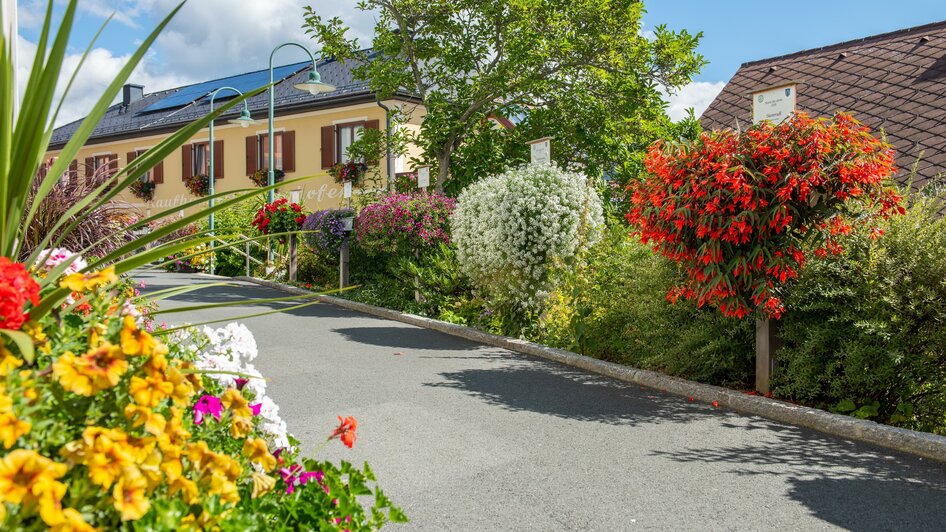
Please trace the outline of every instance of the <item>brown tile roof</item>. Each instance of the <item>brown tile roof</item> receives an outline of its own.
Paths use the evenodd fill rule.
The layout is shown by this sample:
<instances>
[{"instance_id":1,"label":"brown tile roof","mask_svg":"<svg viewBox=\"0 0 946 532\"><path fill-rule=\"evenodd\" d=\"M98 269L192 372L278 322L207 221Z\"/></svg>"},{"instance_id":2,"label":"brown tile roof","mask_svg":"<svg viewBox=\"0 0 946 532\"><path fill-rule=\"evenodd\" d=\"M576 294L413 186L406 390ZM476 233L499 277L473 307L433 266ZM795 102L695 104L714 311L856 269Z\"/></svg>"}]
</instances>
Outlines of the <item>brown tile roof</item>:
<instances>
[{"instance_id":1,"label":"brown tile roof","mask_svg":"<svg viewBox=\"0 0 946 532\"><path fill-rule=\"evenodd\" d=\"M790 82L797 82L797 109L813 116L827 116L839 111L850 112L876 132L882 129L896 151L900 182L907 182L912 167L920 156L914 185L934 179L946 181L946 21L743 64L724 89L701 116L702 127L709 129L744 127L751 123L751 92Z\"/></svg>"}]
</instances>

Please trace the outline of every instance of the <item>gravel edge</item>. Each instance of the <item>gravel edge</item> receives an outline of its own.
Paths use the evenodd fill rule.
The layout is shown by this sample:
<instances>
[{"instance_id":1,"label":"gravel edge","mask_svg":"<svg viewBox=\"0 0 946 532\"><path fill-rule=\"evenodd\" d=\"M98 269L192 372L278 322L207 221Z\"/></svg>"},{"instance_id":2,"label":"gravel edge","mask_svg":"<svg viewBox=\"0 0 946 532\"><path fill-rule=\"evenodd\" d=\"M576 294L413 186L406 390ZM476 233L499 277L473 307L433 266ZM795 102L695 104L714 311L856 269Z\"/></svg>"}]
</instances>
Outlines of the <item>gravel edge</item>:
<instances>
[{"instance_id":1,"label":"gravel edge","mask_svg":"<svg viewBox=\"0 0 946 532\"><path fill-rule=\"evenodd\" d=\"M543 358L599 374L707 403L717 402L721 406L741 413L756 415L777 421L809 428L824 433L875 445L946 463L946 437L894 427L760 396L752 395L721 387L709 385L576 354L572 352L518 339L496 335L459 325L320 294L317 298L323 302L355 311L445 333L480 343ZM249 277L240 276L232 278L296 294L311 294L312 292L281 283Z\"/></svg>"}]
</instances>

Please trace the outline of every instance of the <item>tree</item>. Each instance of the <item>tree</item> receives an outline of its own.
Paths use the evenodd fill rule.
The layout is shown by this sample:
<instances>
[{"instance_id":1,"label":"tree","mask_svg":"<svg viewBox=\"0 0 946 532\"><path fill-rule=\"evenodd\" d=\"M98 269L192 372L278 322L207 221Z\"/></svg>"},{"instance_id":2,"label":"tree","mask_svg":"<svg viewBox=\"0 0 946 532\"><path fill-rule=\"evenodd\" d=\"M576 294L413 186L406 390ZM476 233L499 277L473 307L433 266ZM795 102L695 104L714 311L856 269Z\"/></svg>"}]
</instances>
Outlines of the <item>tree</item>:
<instances>
[{"instance_id":1,"label":"tree","mask_svg":"<svg viewBox=\"0 0 946 532\"><path fill-rule=\"evenodd\" d=\"M324 19L310 7L305 8L305 30L323 45L323 53L352 63L355 76L368 82L381 100L405 89L420 99L427 110L418 141L437 173L437 189L442 191L450 180L453 155L479 135L497 136L482 125L492 117L524 117L522 132L498 136L518 142L522 135L555 136L559 164L577 162L593 173L611 172L617 164L614 147L633 136L666 126L660 87L670 90L684 86L705 62L695 51L701 35L670 31L659 25L650 37L641 33L642 1L629 0L362 0L358 7L377 16L370 57L346 36L347 29L339 18ZM484 144L490 151L504 150L494 137Z\"/></svg>"}]
</instances>

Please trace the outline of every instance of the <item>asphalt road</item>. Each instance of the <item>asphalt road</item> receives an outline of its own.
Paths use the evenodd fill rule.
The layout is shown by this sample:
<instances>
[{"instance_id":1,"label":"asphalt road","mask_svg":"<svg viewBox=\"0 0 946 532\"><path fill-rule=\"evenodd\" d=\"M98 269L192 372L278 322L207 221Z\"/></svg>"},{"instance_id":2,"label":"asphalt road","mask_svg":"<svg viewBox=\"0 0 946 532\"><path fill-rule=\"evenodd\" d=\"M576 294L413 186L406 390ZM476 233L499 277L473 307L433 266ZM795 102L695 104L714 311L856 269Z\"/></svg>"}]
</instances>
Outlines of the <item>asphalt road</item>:
<instances>
[{"instance_id":1,"label":"asphalt road","mask_svg":"<svg viewBox=\"0 0 946 532\"><path fill-rule=\"evenodd\" d=\"M321 452L323 458L371 463L386 493L404 509L413 522L393 530L941 530L946 526L946 466L756 417L746 416L501 349L476 344L439 333L320 304L308 308L242 320L254 332L261 351L255 365L271 379L268 388L293 434L313 450L333 428L337 415L354 415L359 423L357 444L350 450L334 443ZM286 295L273 290L236 282L232 287L202 289L163 303L167 307L204 302L246 301L246 305L167 316L175 323L221 319L277 308L277 304L254 305L251 300ZM138 276L151 289L214 281L207 276L145 273Z\"/></svg>"}]
</instances>

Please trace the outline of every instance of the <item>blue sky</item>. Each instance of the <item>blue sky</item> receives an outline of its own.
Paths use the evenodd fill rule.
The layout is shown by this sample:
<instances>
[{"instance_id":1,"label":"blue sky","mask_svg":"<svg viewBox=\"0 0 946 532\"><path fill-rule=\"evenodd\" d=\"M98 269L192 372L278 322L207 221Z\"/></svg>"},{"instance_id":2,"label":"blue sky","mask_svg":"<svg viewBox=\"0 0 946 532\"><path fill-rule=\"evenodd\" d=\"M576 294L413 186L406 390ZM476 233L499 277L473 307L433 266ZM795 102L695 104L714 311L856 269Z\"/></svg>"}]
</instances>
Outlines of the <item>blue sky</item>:
<instances>
[{"instance_id":1,"label":"blue sky","mask_svg":"<svg viewBox=\"0 0 946 532\"><path fill-rule=\"evenodd\" d=\"M681 117L687 107L694 107L699 115L742 63L946 19L946 0L902 0L898 2L867 0L793 0L782 2L754 0L653 0L646 3L645 30L660 24L704 34L699 51L710 62L691 85L668 97L671 117ZM161 37L132 80L145 84L147 92L265 67L272 47L287 40L308 41L301 28L303 6L310 4L329 16L338 15L351 25L355 35L367 41L374 21L371 15L355 10L356 0L191 0ZM80 11L73 37L73 63L110 12L117 14L100 39L84 75L80 75L65 121L81 117L144 35L176 4L178 0L79 0ZM47 0L19 0L21 70L35 51L36 34ZM300 52L288 52L276 62L288 63L303 59ZM253 28L253 32L235 31L231 28Z\"/></svg>"}]
</instances>

